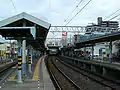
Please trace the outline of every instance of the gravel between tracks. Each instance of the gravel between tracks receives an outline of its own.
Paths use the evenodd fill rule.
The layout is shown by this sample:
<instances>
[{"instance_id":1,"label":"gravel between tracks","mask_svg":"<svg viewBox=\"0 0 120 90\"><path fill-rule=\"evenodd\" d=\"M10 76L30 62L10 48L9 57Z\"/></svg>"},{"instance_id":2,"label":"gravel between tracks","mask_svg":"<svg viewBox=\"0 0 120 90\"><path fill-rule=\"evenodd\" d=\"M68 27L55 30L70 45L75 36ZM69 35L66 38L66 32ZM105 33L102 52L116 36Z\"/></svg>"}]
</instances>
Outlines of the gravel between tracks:
<instances>
[{"instance_id":1,"label":"gravel between tracks","mask_svg":"<svg viewBox=\"0 0 120 90\"><path fill-rule=\"evenodd\" d=\"M56 69L52 63L51 60L52 60L56 59L53 57L49 57L48 60L48 67L53 73L57 79L58 82L59 80L59 84L62 89L63 90L76 90L70 82L69 84L69 81Z\"/></svg>"}]
</instances>

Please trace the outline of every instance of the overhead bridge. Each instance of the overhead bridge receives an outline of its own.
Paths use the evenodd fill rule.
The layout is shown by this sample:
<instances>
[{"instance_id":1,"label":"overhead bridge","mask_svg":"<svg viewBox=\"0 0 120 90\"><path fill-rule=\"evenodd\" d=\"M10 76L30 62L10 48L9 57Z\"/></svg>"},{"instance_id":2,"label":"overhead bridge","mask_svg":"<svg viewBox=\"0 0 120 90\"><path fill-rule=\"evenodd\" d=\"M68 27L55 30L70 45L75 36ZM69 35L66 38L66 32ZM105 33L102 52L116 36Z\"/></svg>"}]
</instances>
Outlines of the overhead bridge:
<instances>
[{"instance_id":1,"label":"overhead bridge","mask_svg":"<svg viewBox=\"0 0 120 90\"><path fill-rule=\"evenodd\" d=\"M78 42L76 42L76 47L78 47L82 45L88 45L86 44L91 45L96 43L105 42L109 42L113 41L120 40L120 30L119 32L111 33L112 34L107 34L102 36L91 38L90 39Z\"/></svg>"}]
</instances>

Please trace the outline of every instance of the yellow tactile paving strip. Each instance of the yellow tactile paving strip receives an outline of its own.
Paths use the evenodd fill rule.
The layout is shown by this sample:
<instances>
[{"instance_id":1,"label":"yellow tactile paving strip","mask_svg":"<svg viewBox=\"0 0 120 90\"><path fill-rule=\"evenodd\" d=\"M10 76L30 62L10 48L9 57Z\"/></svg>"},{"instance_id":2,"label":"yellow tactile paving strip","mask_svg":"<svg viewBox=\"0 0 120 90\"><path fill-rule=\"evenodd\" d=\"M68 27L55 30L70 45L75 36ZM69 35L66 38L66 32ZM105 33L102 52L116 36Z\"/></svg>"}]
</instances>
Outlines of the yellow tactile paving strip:
<instances>
[{"instance_id":1,"label":"yellow tactile paving strip","mask_svg":"<svg viewBox=\"0 0 120 90\"><path fill-rule=\"evenodd\" d=\"M8 79L8 81L12 81L15 80L15 79L17 75L17 69L12 76Z\"/></svg>"},{"instance_id":2,"label":"yellow tactile paving strip","mask_svg":"<svg viewBox=\"0 0 120 90\"><path fill-rule=\"evenodd\" d=\"M33 75L33 80L38 81L39 77L39 67L41 60L43 57L41 57L38 61L36 65L34 74ZM12 76L8 79L8 81L12 81L15 80L15 79L17 75L17 69Z\"/></svg>"},{"instance_id":3,"label":"yellow tactile paving strip","mask_svg":"<svg viewBox=\"0 0 120 90\"><path fill-rule=\"evenodd\" d=\"M41 57L37 63L36 66L35 71L33 75L33 80L38 81L39 77L39 65L41 61L42 57Z\"/></svg>"}]
</instances>

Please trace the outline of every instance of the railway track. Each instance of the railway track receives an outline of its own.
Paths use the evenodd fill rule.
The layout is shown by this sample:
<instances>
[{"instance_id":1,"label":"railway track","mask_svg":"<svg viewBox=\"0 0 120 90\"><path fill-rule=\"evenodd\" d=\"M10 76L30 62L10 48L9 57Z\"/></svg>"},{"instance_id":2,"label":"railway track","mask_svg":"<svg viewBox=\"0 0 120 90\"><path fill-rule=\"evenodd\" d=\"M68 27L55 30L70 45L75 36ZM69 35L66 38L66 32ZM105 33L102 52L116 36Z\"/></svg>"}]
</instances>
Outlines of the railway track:
<instances>
[{"instance_id":1,"label":"railway track","mask_svg":"<svg viewBox=\"0 0 120 90\"><path fill-rule=\"evenodd\" d=\"M54 60L57 58L53 57L48 57L46 63L46 65L52 80L56 89L57 90L81 90L81 88L70 78L68 77L70 76L66 75L59 67L58 68L54 62Z\"/></svg>"},{"instance_id":2,"label":"railway track","mask_svg":"<svg viewBox=\"0 0 120 90\"><path fill-rule=\"evenodd\" d=\"M16 68L10 69L17 64L17 62L13 62L11 63L4 65L6 66L0 67L0 84L1 86L3 82L4 84L4 82L11 74Z\"/></svg>"},{"instance_id":3,"label":"railway track","mask_svg":"<svg viewBox=\"0 0 120 90\"><path fill-rule=\"evenodd\" d=\"M11 63L4 65L6 66L0 67L0 73L1 73L8 69L17 64L17 62L13 62Z\"/></svg>"},{"instance_id":4,"label":"railway track","mask_svg":"<svg viewBox=\"0 0 120 90\"><path fill-rule=\"evenodd\" d=\"M100 76L86 71L75 67L65 62L63 61L65 60L61 60L58 58L56 59L60 61L59 62L66 66L67 67L68 67L73 70L77 72L78 73L83 74L81 75L85 76L90 79L96 82L97 83L101 84L102 86L110 88L108 89L110 90L120 90L120 85L117 83L113 82L110 80L105 79L104 77L100 77Z\"/></svg>"}]
</instances>

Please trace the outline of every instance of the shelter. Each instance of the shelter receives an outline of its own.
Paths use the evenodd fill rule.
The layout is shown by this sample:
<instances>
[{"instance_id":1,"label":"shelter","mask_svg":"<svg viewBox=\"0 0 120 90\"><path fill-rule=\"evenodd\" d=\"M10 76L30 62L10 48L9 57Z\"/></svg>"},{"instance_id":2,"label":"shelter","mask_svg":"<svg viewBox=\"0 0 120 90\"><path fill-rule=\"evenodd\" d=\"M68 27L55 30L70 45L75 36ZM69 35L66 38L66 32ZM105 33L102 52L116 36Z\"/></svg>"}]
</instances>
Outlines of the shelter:
<instances>
[{"instance_id":1,"label":"shelter","mask_svg":"<svg viewBox=\"0 0 120 90\"><path fill-rule=\"evenodd\" d=\"M21 76L22 72L24 75L26 71L26 61L25 57L26 49L25 51L26 46L26 42L24 42L26 40L27 41L28 49L28 58L29 68L28 66L29 70L28 70L30 74L31 72L31 66L32 60L31 58L33 54L32 51L33 53L33 48L37 50L37 51L39 50L44 51L45 49L45 43L44 45L46 38L46 37L51 25L48 23L35 17L24 12L22 13L21 13L17 15L11 17L4 20L0 21L0 35L1 35L7 39L16 40L18 41L18 82L22 82ZM23 41L23 49L22 46L22 40Z\"/></svg>"},{"instance_id":2,"label":"shelter","mask_svg":"<svg viewBox=\"0 0 120 90\"><path fill-rule=\"evenodd\" d=\"M46 37L51 25L48 23L35 17L24 12L23 13L13 16L2 21L0 21L0 34L7 39L18 39L20 38L24 40L24 39L29 40L26 42L32 45L32 46L36 48L43 49L45 47L44 44L44 43L46 39Z\"/></svg>"}]
</instances>

